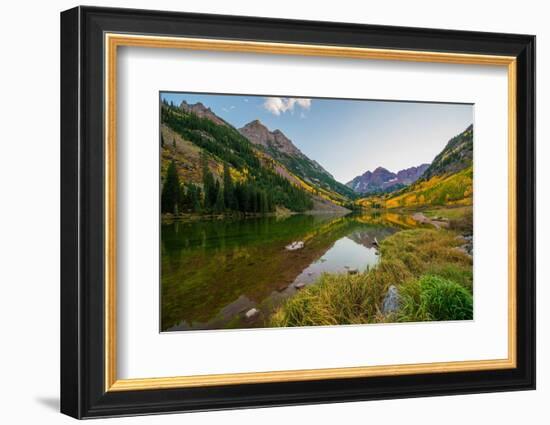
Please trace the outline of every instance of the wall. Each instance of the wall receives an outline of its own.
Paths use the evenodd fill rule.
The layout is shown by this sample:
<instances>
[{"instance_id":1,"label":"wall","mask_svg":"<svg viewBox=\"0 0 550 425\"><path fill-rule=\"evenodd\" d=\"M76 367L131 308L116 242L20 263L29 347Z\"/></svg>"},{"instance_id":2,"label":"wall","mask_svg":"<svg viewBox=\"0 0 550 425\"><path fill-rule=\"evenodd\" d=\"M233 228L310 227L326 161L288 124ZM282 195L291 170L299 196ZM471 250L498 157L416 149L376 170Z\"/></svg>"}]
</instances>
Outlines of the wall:
<instances>
[{"instance_id":1,"label":"wall","mask_svg":"<svg viewBox=\"0 0 550 425\"><path fill-rule=\"evenodd\" d=\"M0 320L3 336L0 353L0 388L2 404L1 414L3 423L68 423L72 420L57 413L58 406L59 214L59 12L77 4L70 1L57 0L48 2L10 2L3 5L0 29L2 36L2 60L0 84L1 125L0 179L4 200L0 213L1 285L8 293L0 297ZM380 24L536 34L538 46L538 163L538 217L549 216L549 201L542 196L550 178L550 169L542 162L550 155L548 141L550 128L545 117L550 114L548 98L550 67L550 33L543 1L470 1L452 2L430 1L362 2L341 0L337 2L314 2L279 0L275 2L206 0L200 2L160 1L98 1L96 5L176 10ZM549 276L549 247L543 243L550 235L548 222L539 221L538 226L538 390L534 392L507 393L253 410L133 418L113 420L108 423L179 423L183 420L190 424L298 423L302 421L329 424L345 420L349 422L446 424L485 423L512 424L527 420L531 423L546 423L550 415L544 403L550 396L549 350L549 314L542 303L550 301L547 283Z\"/></svg>"}]
</instances>

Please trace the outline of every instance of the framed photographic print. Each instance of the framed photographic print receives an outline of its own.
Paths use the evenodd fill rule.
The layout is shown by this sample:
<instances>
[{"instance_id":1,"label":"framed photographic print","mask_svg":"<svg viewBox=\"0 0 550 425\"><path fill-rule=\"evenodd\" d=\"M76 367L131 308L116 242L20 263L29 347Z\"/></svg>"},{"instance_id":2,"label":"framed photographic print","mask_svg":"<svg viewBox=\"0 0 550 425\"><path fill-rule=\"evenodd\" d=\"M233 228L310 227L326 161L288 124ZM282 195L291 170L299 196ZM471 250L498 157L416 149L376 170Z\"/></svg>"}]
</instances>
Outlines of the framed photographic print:
<instances>
[{"instance_id":1,"label":"framed photographic print","mask_svg":"<svg viewBox=\"0 0 550 425\"><path fill-rule=\"evenodd\" d=\"M86 7L78 7L61 13L61 161L62 165L61 412L79 418L529 389L535 388L535 269L534 36Z\"/></svg>"}]
</instances>

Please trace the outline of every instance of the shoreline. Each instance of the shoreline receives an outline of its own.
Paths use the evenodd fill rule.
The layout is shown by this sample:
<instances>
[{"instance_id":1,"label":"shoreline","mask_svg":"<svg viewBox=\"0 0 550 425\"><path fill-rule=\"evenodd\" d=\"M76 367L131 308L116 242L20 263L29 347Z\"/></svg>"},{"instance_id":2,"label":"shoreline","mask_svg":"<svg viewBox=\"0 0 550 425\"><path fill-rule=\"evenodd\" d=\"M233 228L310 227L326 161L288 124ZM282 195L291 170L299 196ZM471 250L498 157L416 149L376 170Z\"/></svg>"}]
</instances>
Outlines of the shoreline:
<instances>
[{"instance_id":1,"label":"shoreline","mask_svg":"<svg viewBox=\"0 0 550 425\"><path fill-rule=\"evenodd\" d=\"M169 224L175 222L191 222L206 221L229 220L238 220L265 217L277 217L282 218L297 215L321 215L344 216L353 213L353 211L342 212L340 211L318 210L308 210L310 211L299 212L287 211L283 212L261 213L233 213L211 214L195 214L191 213L175 215L171 214L161 214L161 224Z\"/></svg>"}]
</instances>

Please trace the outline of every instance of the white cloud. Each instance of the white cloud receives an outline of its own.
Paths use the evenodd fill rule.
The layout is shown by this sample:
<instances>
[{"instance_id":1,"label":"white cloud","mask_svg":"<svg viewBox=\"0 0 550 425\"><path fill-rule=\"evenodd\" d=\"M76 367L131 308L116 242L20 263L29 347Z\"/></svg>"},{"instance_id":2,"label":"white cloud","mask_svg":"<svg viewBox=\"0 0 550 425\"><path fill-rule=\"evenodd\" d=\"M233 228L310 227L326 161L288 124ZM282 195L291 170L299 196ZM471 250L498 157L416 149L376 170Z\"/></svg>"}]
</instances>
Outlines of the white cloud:
<instances>
[{"instance_id":1,"label":"white cloud","mask_svg":"<svg viewBox=\"0 0 550 425\"><path fill-rule=\"evenodd\" d=\"M287 98L273 97L269 97L265 99L263 106L266 110L278 116L282 113L289 111L292 113L294 110L295 105L297 105L303 109L309 110L311 106L311 99L303 98Z\"/></svg>"}]
</instances>

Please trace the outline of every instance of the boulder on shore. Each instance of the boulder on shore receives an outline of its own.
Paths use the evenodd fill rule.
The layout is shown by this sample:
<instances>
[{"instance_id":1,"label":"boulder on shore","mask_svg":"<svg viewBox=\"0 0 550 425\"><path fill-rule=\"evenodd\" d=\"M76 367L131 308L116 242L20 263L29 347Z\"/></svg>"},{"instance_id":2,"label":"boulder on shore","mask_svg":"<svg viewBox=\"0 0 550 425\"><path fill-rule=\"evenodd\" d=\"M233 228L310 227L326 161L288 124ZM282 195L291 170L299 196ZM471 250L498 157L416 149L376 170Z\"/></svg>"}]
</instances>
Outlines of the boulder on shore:
<instances>
[{"instance_id":1,"label":"boulder on shore","mask_svg":"<svg viewBox=\"0 0 550 425\"><path fill-rule=\"evenodd\" d=\"M400 302L400 298L398 290L395 285L391 285L389 288L387 293L383 301L382 308L382 312L384 315L394 313L399 310Z\"/></svg>"},{"instance_id":2,"label":"boulder on shore","mask_svg":"<svg viewBox=\"0 0 550 425\"><path fill-rule=\"evenodd\" d=\"M456 239L464 243L455 249L457 249L462 252L463 252L472 257L473 255L473 236L471 235L458 235Z\"/></svg>"},{"instance_id":3,"label":"boulder on shore","mask_svg":"<svg viewBox=\"0 0 550 425\"><path fill-rule=\"evenodd\" d=\"M294 284L294 287L297 289L301 289L305 287L307 285L303 282L298 282Z\"/></svg>"}]
</instances>

